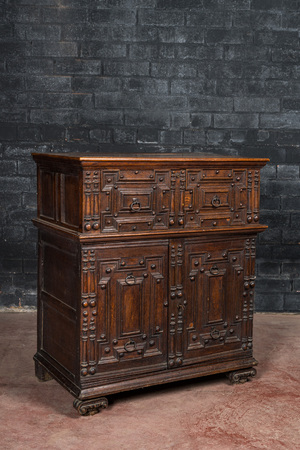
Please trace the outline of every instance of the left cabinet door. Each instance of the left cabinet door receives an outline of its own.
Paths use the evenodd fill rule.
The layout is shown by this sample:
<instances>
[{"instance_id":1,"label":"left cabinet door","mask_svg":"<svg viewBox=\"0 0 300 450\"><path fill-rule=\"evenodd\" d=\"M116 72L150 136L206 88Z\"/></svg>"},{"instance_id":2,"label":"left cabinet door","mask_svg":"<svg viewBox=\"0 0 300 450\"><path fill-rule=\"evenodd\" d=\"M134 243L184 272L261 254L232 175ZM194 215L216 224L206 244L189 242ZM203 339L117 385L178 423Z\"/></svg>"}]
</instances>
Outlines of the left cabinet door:
<instances>
[{"instance_id":1,"label":"left cabinet door","mask_svg":"<svg viewBox=\"0 0 300 450\"><path fill-rule=\"evenodd\" d=\"M119 371L126 372L144 372L167 368L167 279L168 245L167 241L137 242L117 243L94 247L95 287L95 298L93 303L94 325L93 358L95 362L92 373L99 377L113 376L112 372L120 376Z\"/></svg>"}]
</instances>

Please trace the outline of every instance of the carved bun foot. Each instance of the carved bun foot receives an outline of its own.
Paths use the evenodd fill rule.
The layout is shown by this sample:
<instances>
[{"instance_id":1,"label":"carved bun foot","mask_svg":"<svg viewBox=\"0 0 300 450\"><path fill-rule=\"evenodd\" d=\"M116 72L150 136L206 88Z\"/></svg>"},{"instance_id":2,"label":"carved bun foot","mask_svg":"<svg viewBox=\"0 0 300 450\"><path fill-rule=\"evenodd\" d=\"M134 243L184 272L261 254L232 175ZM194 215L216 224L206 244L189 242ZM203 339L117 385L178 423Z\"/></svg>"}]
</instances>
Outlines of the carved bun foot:
<instances>
[{"instance_id":1,"label":"carved bun foot","mask_svg":"<svg viewBox=\"0 0 300 450\"><path fill-rule=\"evenodd\" d=\"M46 382L52 380L53 378L46 370L45 368L36 361L35 362L35 374L39 381L44 382Z\"/></svg>"},{"instance_id":2,"label":"carved bun foot","mask_svg":"<svg viewBox=\"0 0 300 450\"><path fill-rule=\"evenodd\" d=\"M74 400L73 405L80 415L88 416L89 415L93 415L99 413L101 409L107 408L108 404L108 402L107 398L103 397L99 398L95 398L95 399L84 400L82 401L78 399Z\"/></svg>"},{"instance_id":3,"label":"carved bun foot","mask_svg":"<svg viewBox=\"0 0 300 450\"><path fill-rule=\"evenodd\" d=\"M227 376L228 377L231 384L239 384L244 383L248 381L248 378L252 378L255 377L257 372L256 369L252 368L248 369L245 369L228 373Z\"/></svg>"}]
</instances>

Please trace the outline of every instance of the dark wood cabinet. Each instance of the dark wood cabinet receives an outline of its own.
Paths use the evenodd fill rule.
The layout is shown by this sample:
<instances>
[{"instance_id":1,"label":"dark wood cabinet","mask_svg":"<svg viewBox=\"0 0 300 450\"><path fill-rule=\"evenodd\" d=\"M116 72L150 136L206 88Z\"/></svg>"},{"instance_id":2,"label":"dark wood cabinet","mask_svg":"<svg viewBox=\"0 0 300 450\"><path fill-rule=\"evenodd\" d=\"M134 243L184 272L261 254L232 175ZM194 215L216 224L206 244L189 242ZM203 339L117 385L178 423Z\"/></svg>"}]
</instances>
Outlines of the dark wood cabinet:
<instances>
[{"instance_id":1,"label":"dark wood cabinet","mask_svg":"<svg viewBox=\"0 0 300 450\"><path fill-rule=\"evenodd\" d=\"M255 375L256 362L252 353L252 331L255 273L255 246L257 234L267 227L259 224L259 193L260 169L268 160L196 154L91 155L87 154L33 154L38 170L38 214L34 222L39 230L38 337L38 349L35 356L36 374L40 380L55 378L76 397L74 405L81 414L92 414L107 406L106 395L128 390L216 373L229 373L231 381L244 381Z\"/></svg>"}]
</instances>

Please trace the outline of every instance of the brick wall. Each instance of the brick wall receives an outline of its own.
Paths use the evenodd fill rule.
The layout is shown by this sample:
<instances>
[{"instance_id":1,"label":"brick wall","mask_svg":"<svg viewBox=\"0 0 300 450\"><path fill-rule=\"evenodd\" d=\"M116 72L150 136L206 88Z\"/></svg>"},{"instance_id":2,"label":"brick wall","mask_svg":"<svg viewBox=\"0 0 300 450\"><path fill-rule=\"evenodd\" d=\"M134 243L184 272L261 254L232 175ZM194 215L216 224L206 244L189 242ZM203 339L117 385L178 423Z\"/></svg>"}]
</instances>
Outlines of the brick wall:
<instances>
[{"instance_id":1,"label":"brick wall","mask_svg":"<svg viewBox=\"0 0 300 450\"><path fill-rule=\"evenodd\" d=\"M224 154L269 157L272 161L262 172L262 220L271 228L259 237L256 309L267 311L300 311L300 181L299 177L300 143L299 113L300 105L300 53L298 29L300 21L300 1L296 0L0 0L0 36L1 40L0 77L2 108L0 115L0 138L1 142L0 179L1 216L0 223L1 253L0 276L1 288L0 305L36 305L36 232L29 220L35 216L36 192L35 167L30 156L31 151L145 151L211 151Z\"/></svg>"}]
</instances>

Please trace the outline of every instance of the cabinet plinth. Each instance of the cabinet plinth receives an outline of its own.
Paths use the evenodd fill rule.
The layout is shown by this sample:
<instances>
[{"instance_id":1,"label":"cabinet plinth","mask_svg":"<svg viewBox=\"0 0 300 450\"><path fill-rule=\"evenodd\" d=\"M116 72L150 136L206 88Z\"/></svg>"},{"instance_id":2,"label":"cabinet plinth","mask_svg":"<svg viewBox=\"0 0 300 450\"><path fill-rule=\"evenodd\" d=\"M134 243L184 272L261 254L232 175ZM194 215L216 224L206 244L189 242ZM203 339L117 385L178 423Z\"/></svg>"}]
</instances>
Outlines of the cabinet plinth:
<instances>
[{"instance_id":1,"label":"cabinet plinth","mask_svg":"<svg viewBox=\"0 0 300 450\"><path fill-rule=\"evenodd\" d=\"M90 155L86 154L33 154L38 171L38 213L34 222L39 230L38 323L38 348L35 357L37 378L45 381L53 377L75 396L74 406L81 415L94 414L107 406L106 396L118 392L218 373L230 373L232 382L255 376L252 339L255 274L255 257L256 235L267 227L259 223L259 202L260 170L268 160L261 158L237 158L203 154Z\"/></svg>"}]
</instances>

